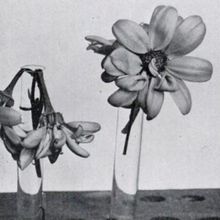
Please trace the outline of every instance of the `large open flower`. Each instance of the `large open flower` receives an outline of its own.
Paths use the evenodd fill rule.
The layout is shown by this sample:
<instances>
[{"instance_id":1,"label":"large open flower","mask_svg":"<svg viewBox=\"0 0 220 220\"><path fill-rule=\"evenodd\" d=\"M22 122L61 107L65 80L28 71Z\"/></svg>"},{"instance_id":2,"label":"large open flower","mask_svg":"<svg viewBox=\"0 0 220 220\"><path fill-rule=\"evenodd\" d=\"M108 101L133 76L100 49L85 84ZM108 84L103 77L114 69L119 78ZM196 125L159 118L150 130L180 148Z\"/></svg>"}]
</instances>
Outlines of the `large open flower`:
<instances>
[{"instance_id":1,"label":"large open flower","mask_svg":"<svg viewBox=\"0 0 220 220\"><path fill-rule=\"evenodd\" d=\"M183 56L194 50L202 41L206 32L206 27L201 17L197 16L190 16L185 19L179 16L175 8L168 6L158 6L154 11L149 25L145 24L140 25L130 20L119 20L113 25L112 30L117 41L120 45L109 54L104 60L103 65L104 71L102 78L107 81L115 81L119 89L108 98L111 105L118 107L126 107L132 104L136 100L147 115L147 119L151 119L157 116L160 111L164 98L164 92L169 92L180 110L182 114L188 114L191 108L191 96L189 91L183 80L194 82L203 82L211 79L212 69L212 64L207 60L190 56Z\"/></svg>"}]
</instances>

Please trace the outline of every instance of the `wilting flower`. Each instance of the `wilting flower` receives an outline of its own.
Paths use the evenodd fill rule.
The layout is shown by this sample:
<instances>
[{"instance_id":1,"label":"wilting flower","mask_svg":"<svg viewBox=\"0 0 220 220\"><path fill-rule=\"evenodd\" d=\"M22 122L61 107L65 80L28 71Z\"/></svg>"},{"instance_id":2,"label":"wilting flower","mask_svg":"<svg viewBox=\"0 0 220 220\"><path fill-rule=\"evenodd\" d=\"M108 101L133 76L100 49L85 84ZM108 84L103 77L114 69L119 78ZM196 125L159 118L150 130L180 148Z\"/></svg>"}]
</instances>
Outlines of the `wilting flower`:
<instances>
[{"instance_id":1,"label":"wilting flower","mask_svg":"<svg viewBox=\"0 0 220 220\"><path fill-rule=\"evenodd\" d=\"M22 149L18 163L21 169L25 168L31 163L34 158L37 159L43 158L48 156L51 163L55 162L62 151L62 147L66 144L67 146L72 152L81 157L88 157L89 153L83 148L78 144L83 143L88 143L94 140L94 133L100 130L100 126L98 123L92 122L75 121L73 122L65 123L62 114L58 112L44 115L40 118L39 128L35 130L29 132L26 136L20 143L23 149Z\"/></svg>"},{"instance_id":2,"label":"wilting flower","mask_svg":"<svg viewBox=\"0 0 220 220\"><path fill-rule=\"evenodd\" d=\"M108 100L113 106L120 107L130 107L134 102L142 108L147 115L148 120L152 119L158 115L162 106L164 98L164 92L169 92L180 110L182 114L188 114L191 108L191 95L186 85L183 80L194 82L203 82L209 80L212 74L212 65L208 60L190 56L184 56L199 46L205 36L206 28L202 18L198 16L190 16L184 19L179 16L175 8L168 6L158 6L154 11L149 25L144 23L140 25L131 20L119 20L113 25L112 30L116 40L110 51L104 59L102 65L105 71L102 75L102 79L106 82L114 81L119 89L110 96ZM86 39L91 41L91 46L87 49L92 49L96 52L105 51L105 45L103 40L101 45L97 37L88 36Z\"/></svg>"}]
</instances>

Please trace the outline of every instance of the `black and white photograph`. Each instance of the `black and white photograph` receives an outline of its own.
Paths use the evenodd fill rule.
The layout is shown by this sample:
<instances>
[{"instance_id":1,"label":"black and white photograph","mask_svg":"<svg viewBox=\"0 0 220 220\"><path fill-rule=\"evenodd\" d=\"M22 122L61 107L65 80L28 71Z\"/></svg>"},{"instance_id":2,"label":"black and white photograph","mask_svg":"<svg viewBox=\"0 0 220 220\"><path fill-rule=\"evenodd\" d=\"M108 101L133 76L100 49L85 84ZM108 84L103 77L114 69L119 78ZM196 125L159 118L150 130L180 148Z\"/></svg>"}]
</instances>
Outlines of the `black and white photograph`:
<instances>
[{"instance_id":1,"label":"black and white photograph","mask_svg":"<svg viewBox=\"0 0 220 220\"><path fill-rule=\"evenodd\" d=\"M220 54L220 0L194 0L190 1L172 0L0 0L0 166L0 220L220 220Z\"/></svg>"}]
</instances>

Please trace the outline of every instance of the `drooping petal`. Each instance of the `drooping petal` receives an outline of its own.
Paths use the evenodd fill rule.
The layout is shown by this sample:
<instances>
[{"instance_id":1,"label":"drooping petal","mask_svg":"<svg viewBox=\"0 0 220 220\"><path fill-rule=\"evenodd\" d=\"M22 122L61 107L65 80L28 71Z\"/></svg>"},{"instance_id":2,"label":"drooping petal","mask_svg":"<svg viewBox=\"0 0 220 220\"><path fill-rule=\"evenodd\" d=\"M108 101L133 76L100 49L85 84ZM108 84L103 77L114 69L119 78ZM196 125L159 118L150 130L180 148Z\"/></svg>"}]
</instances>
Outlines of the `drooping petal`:
<instances>
[{"instance_id":1,"label":"drooping petal","mask_svg":"<svg viewBox=\"0 0 220 220\"><path fill-rule=\"evenodd\" d=\"M18 146L20 145L21 139L17 134L11 127L7 126L3 126L3 130L6 138L9 140L10 140L10 141L13 145Z\"/></svg>"},{"instance_id":2,"label":"drooping petal","mask_svg":"<svg viewBox=\"0 0 220 220\"><path fill-rule=\"evenodd\" d=\"M140 58L136 55L132 53L126 49L122 47L116 49L112 52L110 56L113 64L117 69L129 75L135 75L140 72L141 68L142 68L141 65L142 63Z\"/></svg>"},{"instance_id":3,"label":"drooping petal","mask_svg":"<svg viewBox=\"0 0 220 220\"><path fill-rule=\"evenodd\" d=\"M4 125L13 126L21 123L21 114L15 110L13 109L8 107L4 107L0 106L0 123Z\"/></svg>"},{"instance_id":4,"label":"drooping petal","mask_svg":"<svg viewBox=\"0 0 220 220\"><path fill-rule=\"evenodd\" d=\"M164 49L170 42L171 41L175 31L178 17L176 9L172 7L166 6L168 7L164 7L160 6L162 7L158 9L154 12L150 22L149 36L150 44L151 49L158 50Z\"/></svg>"},{"instance_id":5,"label":"drooping petal","mask_svg":"<svg viewBox=\"0 0 220 220\"><path fill-rule=\"evenodd\" d=\"M33 149L29 149L23 148L20 154L18 162L18 165L22 171L23 170L32 162L33 158L34 160L35 150Z\"/></svg>"},{"instance_id":6,"label":"drooping petal","mask_svg":"<svg viewBox=\"0 0 220 220\"><path fill-rule=\"evenodd\" d=\"M85 135L97 132L101 129L101 127L98 123L94 122L84 121L74 121L66 123L69 125L67 126L69 126L76 130L78 130L76 129L80 126L83 128L82 135Z\"/></svg>"},{"instance_id":7,"label":"drooping petal","mask_svg":"<svg viewBox=\"0 0 220 220\"><path fill-rule=\"evenodd\" d=\"M138 91L144 88L146 81L146 77L141 75L130 75L126 76L118 77L116 81L115 82L118 87L124 90L129 91Z\"/></svg>"},{"instance_id":8,"label":"drooping petal","mask_svg":"<svg viewBox=\"0 0 220 220\"><path fill-rule=\"evenodd\" d=\"M137 92L123 91L125 90L120 89L115 92L108 98L108 102L112 105L116 107L122 107L131 105L133 103L137 96Z\"/></svg>"},{"instance_id":9,"label":"drooping petal","mask_svg":"<svg viewBox=\"0 0 220 220\"><path fill-rule=\"evenodd\" d=\"M192 51L201 43L204 38L206 32L206 28L204 23L201 17L199 16L192 16L188 17L183 21L181 23L176 29L175 33L171 42L167 50L166 51L167 54L180 56L188 53Z\"/></svg>"},{"instance_id":10,"label":"drooping petal","mask_svg":"<svg viewBox=\"0 0 220 220\"><path fill-rule=\"evenodd\" d=\"M193 57L188 56L184 56L184 57L177 58L167 62L167 70L174 76L181 79L194 82L203 82L209 80L211 77L213 70L212 64L208 61L204 59Z\"/></svg>"},{"instance_id":11,"label":"drooping petal","mask_svg":"<svg viewBox=\"0 0 220 220\"><path fill-rule=\"evenodd\" d=\"M175 91L178 89L178 84L175 78L170 75L167 75L167 74L160 80L159 84L155 86L155 90L156 89L160 91L174 92Z\"/></svg>"},{"instance_id":12,"label":"drooping petal","mask_svg":"<svg viewBox=\"0 0 220 220\"><path fill-rule=\"evenodd\" d=\"M181 80L177 80L178 82L179 89L177 91L170 93L174 101L178 107L181 113L184 115L189 113L191 109L192 104L191 95L185 83Z\"/></svg>"},{"instance_id":13,"label":"drooping petal","mask_svg":"<svg viewBox=\"0 0 220 220\"><path fill-rule=\"evenodd\" d=\"M21 143L21 144L24 148L28 148L29 149L37 147L45 135L47 130L46 127L47 126L44 126L36 130L34 130L28 133L26 137Z\"/></svg>"},{"instance_id":14,"label":"drooping petal","mask_svg":"<svg viewBox=\"0 0 220 220\"><path fill-rule=\"evenodd\" d=\"M105 83L109 83L113 81L117 78L117 76L113 76L107 73L108 72L104 72L101 74L101 78Z\"/></svg>"},{"instance_id":15,"label":"drooping petal","mask_svg":"<svg viewBox=\"0 0 220 220\"><path fill-rule=\"evenodd\" d=\"M139 90L137 101L138 99L138 102L141 107L145 113L147 112L146 109L146 104L148 89L149 84L149 80L147 80L144 87L140 92Z\"/></svg>"},{"instance_id":16,"label":"drooping petal","mask_svg":"<svg viewBox=\"0 0 220 220\"><path fill-rule=\"evenodd\" d=\"M150 82L148 91L147 96L146 104L147 116L147 120L151 120L156 117L159 113L161 109L164 99L164 93L155 89L155 87L158 83L158 79L156 78L152 78Z\"/></svg>"},{"instance_id":17,"label":"drooping petal","mask_svg":"<svg viewBox=\"0 0 220 220\"><path fill-rule=\"evenodd\" d=\"M111 41L99 36L93 35L89 35L85 37L86 40L92 43L95 43L103 45L112 45L112 42Z\"/></svg>"},{"instance_id":18,"label":"drooping petal","mask_svg":"<svg viewBox=\"0 0 220 220\"><path fill-rule=\"evenodd\" d=\"M108 74L114 76L119 76L124 75L124 73L117 69L113 64L111 60L110 56L107 56L103 63L103 67Z\"/></svg>"},{"instance_id":19,"label":"drooping petal","mask_svg":"<svg viewBox=\"0 0 220 220\"><path fill-rule=\"evenodd\" d=\"M148 36L144 30L135 22L130 20L122 19L120 20L119 20L113 25L112 29L113 33L118 41L124 46L130 50L136 53L143 54L147 52L149 47L149 40Z\"/></svg>"},{"instance_id":20,"label":"drooping petal","mask_svg":"<svg viewBox=\"0 0 220 220\"><path fill-rule=\"evenodd\" d=\"M79 143L89 143L93 141L95 137L95 136L91 134L89 135L84 135L77 138L76 141Z\"/></svg>"},{"instance_id":21,"label":"drooping petal","mask_svg":"<svg viewBox=\"0 0 220 220\"><path fill-rule=\"evenodd\" d=\"M69 149L75 154L81 157L86 158L90 156L89 152L88 152L83 148L78 145L75 140L71 138L71 137L65 129L63 129L64 132L66 136L66 144Z\"/></svg>"}]
</instances>

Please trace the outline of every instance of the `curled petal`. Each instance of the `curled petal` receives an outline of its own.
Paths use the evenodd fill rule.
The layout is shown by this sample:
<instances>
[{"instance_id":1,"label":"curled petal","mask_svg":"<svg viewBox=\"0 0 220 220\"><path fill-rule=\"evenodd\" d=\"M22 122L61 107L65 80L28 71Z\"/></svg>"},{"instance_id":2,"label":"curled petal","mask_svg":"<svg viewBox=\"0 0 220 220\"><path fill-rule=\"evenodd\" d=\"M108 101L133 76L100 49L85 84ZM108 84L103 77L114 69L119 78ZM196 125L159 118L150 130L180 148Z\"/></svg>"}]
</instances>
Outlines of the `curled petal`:
<instances>
[{"instance_id":1,"label":"curled petal","mask_svg":"<svg viewBox=\"0 0 220 220\"><path fill-rule=\"evenodd\" d=\"M149 47L149 41L148 36L146 33L137 23L130 20L129 20L121 19L123 20L119 20L113 25L112 29L113 33L118 41L119 42L128 49L136 53L143 54L147 52Z\"/></svg>"},{"instance_id":2,"label":"curled petal","mask_svg":"<svg viewBox=\"0 0 220 220\"><path fill-rule=\"evenodd\" d=\"M76 138L82 136L80 135L84 135L83 134L84 129L83 129L82 125L80 125L76 128L76 132L74 133Z\"/></svg>"},{"instance_id":3,"label":"curled petal","mask_svg":"<svg viewBox=\"0 0 220 220\"><path fill-rule=\"evenodd\" d=\"M75 140L71 138L68 132L67 133L65 129L63 129L64 132L66 136L66 144L69 149L75 154L81 157L85 158L89 157L90 154L83 148L78 145Z\"/></svg>"},{"instance_id":4,"label":"curled petal","mask_svg":"<svg viewBox=\"0 0 220 220\"><path fill-rule=\"evenodd\" d=\"M11 108L7 107L2 107L1 105L0 110L0 124L11 126L13 126L21 123L21 117L20 113Z\"/></svg>"},{"instance_id":5,"label":"curled petal","mask_svg":"<svg viewBox=\"0 0 220 220\"><path fill-rule=\"evenodd\" d=\"M87 50L92 50L97 53L105 55L109 55L114 49L113 42L111 40L107 40L103 38L98 36L90 35L91 36L86 36L85 39L90 42L90 44L87 48Z\"/></svg>"},{"instance_id":6,"label":"curled petal","mask_svg":"<svg viewBox=\"0 0 220 220\"><path fill-rule=\"evenodd\" d=\"M89 35L85 37L86 40L92 43L94 43L94 42L98 44L105 45L112 45L112 44L111 40L108 40L102 37L94 35Z\"/></svg>"},{"instance_id":7,"label":"curled petal","mask_svg":"<svg viewBox=\"0 0 220 220\"><path fill-rule=\"evenodd\" d=\"M17 134L12 128L7 126L3 126L3 128L5 135L10 141L13 145L18 146L20 145L21 139Z\"/></svg>"},{"instance_id":8,"label":"curled petal","mask_svg":"<svg viewBox=\"0 0 220 220\"><path fill-rule=\"evenodd\" d=\"M133 103L137 96L137 92L123 91L125 90L120 89L115 92L108 98L108 102L112 105L116 107L123 107L131 105Z\"/></svg>"},{"instance_id":9,"label":"curled petal","mask_svg":"<svg viewBox=\"0 0 220 220\"><path fill-rule=\"evenodd\" d=\"M178 82L179 89L177 91L170 93L174 101L178 107L181 113L184 115L189 113L191 109L192 104L191 97L190 93L185 83L181 80L177 80Z\"/></svg>"},{"instance_id":10,"label":"curled petal","mask_svg":"<svg viewBox=\"0 0 220 220\"><path fill-rule=\"evenodd\" d=\"M53 132L53 146L58 149L62 148L62 147L66 142L66 136L64 132L60 129L57 129L57 131L54 125Z\"/></svg>"},{"instance_id":11,"label":"curled petal","mask_svg":"<svg viewBox=\"0 0 220 220\"><path fill-rule=\"evenodd\" d=\"M94 135L85 135L81 136L76 139L78 143L89 143L93 141L95 137Z\"/></svg>"},{"instance_id":12,"label":"curled petal","mask_svg":"<svg viewBox=\"0 0 220 220\"><path fill-rule=\"evenodd\" d=\"M1 135L1 137L6 148L12 155L14 159L17 159L19 156L21 149L21 147L19 146L14 145L11 141L5 134L5 133L2 132Z\"/></svg>"},{"instance_id":13,"label":"curled petal","mask_svg":"<svg viewBox=\"0 0 220 220\"><path fill-rule=\"evenodd\" d=\"M107 56L103 63L103 67L108 74L112 76L120 76L125 74L114 66L110 57L111 56Z\"/></svg>"},{"instance_id":14,"label":"curled petal","mask_svg":"<svg viewBox=\"0 0 220 220\"><path fill-rule=\"evenodd\" d=\"M140 72L142 63L140 58L136 55L133 53L122 47L115 49L111 54L110 56L113 64L117 69L129 75L134 75Z\"/></svg>"},{"instance_id":15,"label":"curled petal","mask_svg":"<svg viewBox=\"0 0 220 220\"><path fill-rule=\"evenodd\" d=\"M158 79L156 78L152 78L150 82L148 91L147 95L146 106L147 120L151 120L156 117L159 113L161 109L164 99L164 93L160 91L156 90L155 91L155 87L158 83Z\"/></svg>"},{"instance_id":16,"label":"curled petal","mask_svg":"<svg viewBox=\"0 0 220 220\"><path fill-rule=\"evenodd\" d=\"M203 82L209 80L211 77L213 70L212 64L208 61L204 59L193 57L188 56L184 56L184 57L177 58L167 62L167 70L174 76L181 79L194 82Z\"/></svg>"},{"instance_id":17,"label":"curled petal","mask_svg":"<svg viewBox=\"0 0 220 220\"><path fill-rule=\"evenodd\" d=\"M109 83L113 81L118 77L114 76L113 76L107 73L108 72L104 72L101 74L101 78L105 83Z\"/></svg>"},{"instance_id":18,"label":"curled petal","mask_svg":"<svg viewBox=\"0 0 220 220\"><path fill-rule=\"evenodd\" d=\"M155 12L154 12L150 22L149 36L151 49L158 50L164 49L170 42L171 41L175 31L178 17L176 9L172 7L166 7L160 6L160 8L157 8Z\"/></svg>"},{"instance_id":19,"label":"curled petal","mask_svg":"<svg viewBox=\"0 0 220 220\"><path fill-rule=\"evenodd\" d=\"M19 158L18 165L22 171L23 170L32 162L33 158L34 160L35 150L33 149L29 149L23 148L21 152Z\"/></svg>"},{"instance_id":20,"label":"curled petal","mask_svg":"<svg viewBox=\"0 0 220 220\"><path fill-rule=\"evenodd\" d=\"M41 141L37 149L35 157L37 158L35 159L39 159L42 158L46 156L48 156L48 152L50 151L50 147L53 143L52 144L53 136L52 129L48 128L45 135L44 136Z\"/></svg>"},{"instance_id":21,"label":"curled petal","mask_svg":"<svg viewBox=\"0 0 220 220\"><path fill-rule=\"evenodd\" d=\"M13 126L13 129L20 138L24 138L28 135L27 134L23 128L19 125L15 125L17 126Z\"/></svg>"},{"instance_id":22,"label":"curled petal","mask_svg":"<svg viewBox=\"0 0 220 220\"><path fill-rule=\"evenodd\" d=\"M129 91L138 91L143 89L145 85L146 81L146 77L141 75L131 75L133 76L128 75L130 76L118 77L118 78L115 82L118 87L124 90Z\"/></svg>"},{"instance_id":23,"label":"curled petal","mask_svg":"<svg viewBox=\"0 0 220 220\"><path fill-rule=\"evenodd\" d=\"M93 133L98 132L101 128L100 124L96 123L97 122L81 121L71 121L73 122L69 122L66 124L77 131L79 127L79 126L83 128L83 130L81 134L84 135L85 135Z\"/></svg>"},{"instance_id":24,"label":"curled petal","mask_svg":"<svg viewBox=\"0 0 220 220\"><path fill-rule=\"evenodd\" d=\"M37 146L38 146L38 145L41 141L44 136L45 136L46 132L46 126L45 126L43 127L42 127L36 130L34 130L28 133L28 134L25 139L21 142L21 145L26 148L33 148Z\"/></svg>"},{"instance_id":25,"label":"curled petal","mask_svg":"<svg viewBox=\"0 0 220 220\"><path fill-rule=\"evenodd\" d=\"M167 54L179 56L184 55L192 51L201 43L204 38L206 32L206 28L204 23L201 17L199 16L192 16L188 17L183 21L181 23L176 29L175 33L171 42L167 50L166 49Z\"/></svg>"},{"instance_id":26,"label":"curled petal","mask_svg":"<svg viewBox=\"0 0 220 220\"><path fill-rule=\"evenodd\" d=\"M160 91L174 92L175 91L178 89L178 84L175 78L169 75L165 75L160 81L158 85L155 86L155 90L156 89Z\"/></svg>"}]
</instances>

